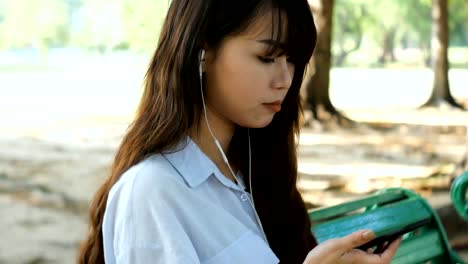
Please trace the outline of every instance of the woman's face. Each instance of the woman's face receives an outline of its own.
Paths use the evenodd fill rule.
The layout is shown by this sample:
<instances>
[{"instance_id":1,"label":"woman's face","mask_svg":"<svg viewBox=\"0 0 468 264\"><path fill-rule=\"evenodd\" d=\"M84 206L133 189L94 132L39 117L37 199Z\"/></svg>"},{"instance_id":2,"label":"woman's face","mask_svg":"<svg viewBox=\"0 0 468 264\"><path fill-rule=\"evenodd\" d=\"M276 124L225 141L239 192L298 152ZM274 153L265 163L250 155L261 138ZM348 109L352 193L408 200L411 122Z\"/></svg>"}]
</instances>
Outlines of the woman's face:
<instances>
[{"instance_id":1,"label":"woman's face","mask_svg":"<svg viewBox=\"0 0 468 264\"><path fill-rule=\"evenodd\" d=\"M207 50L205 65L205 74L206 78L205 93L207 108L211 117L234 125L239 125L244 127L259 128L267 126L272 120L275 114L281 110L281 105L291 85L294 73L294 65L288 61L287 55L278 55L268 56L269 49L274 41L272 31L275 37L277 33L273 31L273 26L270 13L257 19L247 32L237 36L226 38L217 51Z\"/></svg>"}]
</instances>

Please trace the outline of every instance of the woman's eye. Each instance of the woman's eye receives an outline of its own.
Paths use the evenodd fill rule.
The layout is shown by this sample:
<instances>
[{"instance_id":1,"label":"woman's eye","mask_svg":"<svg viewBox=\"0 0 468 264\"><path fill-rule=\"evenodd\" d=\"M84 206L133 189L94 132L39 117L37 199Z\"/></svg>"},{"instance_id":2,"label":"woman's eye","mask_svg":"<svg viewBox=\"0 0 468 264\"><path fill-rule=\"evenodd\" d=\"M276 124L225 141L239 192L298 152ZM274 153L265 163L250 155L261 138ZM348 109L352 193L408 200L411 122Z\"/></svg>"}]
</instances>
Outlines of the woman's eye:
<instances>
[{"instance_id":1,"label":"woman's eye","mask_svg":"<svg viewBox=\"0 0 468 264\"><path fill-rule=\"evenodd\" d=\"M261 62L266 63L273 63L275 62L275 58L270 57L266 57L260 56L258 57Z\"/></svg>"}]
</instances>

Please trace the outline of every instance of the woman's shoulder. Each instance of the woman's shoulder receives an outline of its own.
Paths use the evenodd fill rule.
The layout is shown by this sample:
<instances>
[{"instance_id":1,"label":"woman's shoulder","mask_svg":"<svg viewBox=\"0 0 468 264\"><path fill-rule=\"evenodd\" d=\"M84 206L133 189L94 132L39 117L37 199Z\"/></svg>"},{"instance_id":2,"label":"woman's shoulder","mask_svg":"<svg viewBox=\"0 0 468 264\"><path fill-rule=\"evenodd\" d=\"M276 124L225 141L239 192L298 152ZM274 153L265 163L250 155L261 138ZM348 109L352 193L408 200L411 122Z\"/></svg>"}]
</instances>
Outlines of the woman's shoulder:
<instances>
[{"instance_id":1,"label":"woman's shoulder","mask_svg":"<svg viewBox=\"0 0 468 264\"><path fill-rule=\"evenodd\" d=\"M185 185L183 180L163 155L159 154L155 154L148 157L131 167L126 171L125 171L115 185L112 187L110 195L112 196L114 192L124 189L132 193L144 193L148 194L153 193L160 193L163 191L169 191L173 189L179 189Z\"/></svg>"}]
</instances>

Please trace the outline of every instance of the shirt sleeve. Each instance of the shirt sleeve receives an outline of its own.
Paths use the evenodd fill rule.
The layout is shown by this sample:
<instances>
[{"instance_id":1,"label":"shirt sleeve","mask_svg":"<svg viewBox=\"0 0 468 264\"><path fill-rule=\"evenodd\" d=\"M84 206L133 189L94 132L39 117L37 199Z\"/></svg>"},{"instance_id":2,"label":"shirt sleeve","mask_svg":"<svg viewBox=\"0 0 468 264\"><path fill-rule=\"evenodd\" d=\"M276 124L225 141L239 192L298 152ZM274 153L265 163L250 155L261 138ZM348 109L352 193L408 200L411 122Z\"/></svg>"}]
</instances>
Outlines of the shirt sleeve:
<instances>
[{"instance_id":1,"label":"shirt sleeve","mask_svg":"<svg viewBox=\"0 0 468 264\"><path fill-rule=\"evenodd\" d=\"M188 234L191 231L186 229L183 218L180 214L180 202L177 198L177 192L171 189L170 185L156 187L144 182L145 175L135 175L136 180L129 181L121 185L116 189L107 206L106 212L114 216L113 226L114 236L111 242L115 256L115 260L117 264L173 263L196 264L200 263L197 253Z\"/></svg>"}]
</instances>

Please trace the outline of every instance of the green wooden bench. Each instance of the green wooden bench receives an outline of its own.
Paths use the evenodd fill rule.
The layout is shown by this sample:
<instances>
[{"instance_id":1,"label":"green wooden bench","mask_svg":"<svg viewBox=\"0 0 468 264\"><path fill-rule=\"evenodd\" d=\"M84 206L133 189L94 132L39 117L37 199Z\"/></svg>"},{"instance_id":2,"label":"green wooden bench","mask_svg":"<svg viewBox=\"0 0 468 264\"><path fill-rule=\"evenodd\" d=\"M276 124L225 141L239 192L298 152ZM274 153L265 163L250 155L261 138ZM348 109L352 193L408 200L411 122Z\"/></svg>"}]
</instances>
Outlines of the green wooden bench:
<instances>
[{"instance_id":1,"label":"green wooden bench","mask_svg":"<svg viewBox=\"0 0 468 264\"><path fill-rule=\"evenodd\" d=\"M388 188L366 197L334 206L316 209L309 212L313 225L311 230L319 243L334 238L342 237L361 229L373 229L377 237L385 236L403 228L417 224L422 225L415 230L405 234L402 242L392 262L397 264L430 263L465 263L451 248L444 229L440 220L436 213L424 198L412 191L404 188Z\"/></svg>"},{"instance_id":2,"label":"green wooden bench","mask_svg":"<svg viewBox=\"0 0 468 264\"><path fill-rule=\"evenodd\" d=\"M460 216L466 220L468 220L468 201L467 197L468 183L468 171L465 171L463 174L456 178L452 186L451 191L451 197L455 208L460 215Z\"/></svg>"}]
</instances>

